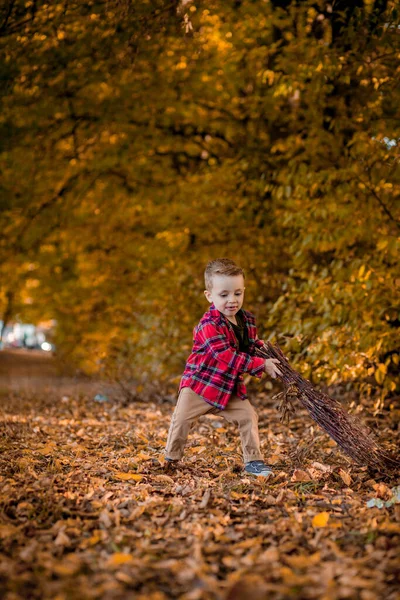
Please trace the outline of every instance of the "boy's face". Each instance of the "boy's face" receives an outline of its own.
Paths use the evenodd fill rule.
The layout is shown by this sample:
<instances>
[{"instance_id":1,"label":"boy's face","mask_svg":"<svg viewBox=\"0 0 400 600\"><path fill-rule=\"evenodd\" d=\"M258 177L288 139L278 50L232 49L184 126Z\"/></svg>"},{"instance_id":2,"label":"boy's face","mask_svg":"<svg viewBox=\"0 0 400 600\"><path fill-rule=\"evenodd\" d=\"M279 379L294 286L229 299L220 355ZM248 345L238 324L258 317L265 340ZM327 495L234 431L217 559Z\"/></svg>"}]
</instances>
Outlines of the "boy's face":
<instances>
[{"instance_id":1,"label":"boy's face","mask_svg":"<svg viewBox=\"0 0 400 600\"><path fill-rule=\"evenodd\" d=\"M245 287L243 275L228 276L222 275L214 275L212 279L212 291L205 290L205 296L210 303L214 303L216 309L218 310L228 318L234 317L243 304Z\"/></svg>"}]
</instances>

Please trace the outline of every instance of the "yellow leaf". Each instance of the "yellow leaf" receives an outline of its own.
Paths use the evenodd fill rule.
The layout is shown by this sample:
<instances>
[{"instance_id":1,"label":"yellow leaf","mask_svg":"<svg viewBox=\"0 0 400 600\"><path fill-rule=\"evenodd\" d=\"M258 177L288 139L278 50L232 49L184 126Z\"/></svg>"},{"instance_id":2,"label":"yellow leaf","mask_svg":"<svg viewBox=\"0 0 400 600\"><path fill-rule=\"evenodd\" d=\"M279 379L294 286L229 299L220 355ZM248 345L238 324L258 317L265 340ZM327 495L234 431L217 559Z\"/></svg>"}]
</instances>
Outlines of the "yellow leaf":
<instances>
[{"instance_id":1,"label":"yellow leaf","mask_svg":"<svg viewBox=\"0 0 400 600\"><path fill-rule=\"evenodd\" d=\"M91 537L86 540L84 540L80 546L81 547L88 547L93 546L102 541L103 537L102 532L98 529Z\"/></svg>"},{"instance_id":2,"label":"yellow leaf","mask_svg":"<svg viewBox=\"0 0 400 600\"><path fill-rule=\"evenodd\" d=\"M113 474L115 478L124 481L129 481L131 480L136 481L140 481L143 479L143 475L134 473L117 472Z\"/></svg>"},{"instance_id":3,"label":"yellow leaf","mask_svg":"<svg viewBox=\"0 0 400 600\"><path fill-rule=\"evenodd\" d=\"M149 455L142 452L139 452L137 456L138 459L146 461L151 459L152 457Z\"/></svg>"},{"instance_id":4,"label":"yellow leaf","mask_svg":"<svg viewBox=\"0 0 400 600\"><path fill-rule=\"evenodd\" d=\"M330 517L330 515L328 512L324 511L314 516L313 520L312 521L312 526L315 527L326 527Z\"/></svg>"},{"instance_id":5,"label":"yellow leaf","mask_svg":"<svg viewBox=\"0 0 400 600\"><path fill-rule=\"evenodd\" d=\"M133 556L131 554L125 553L115 553L109 558L108 562L108 566L117 566L125 564L130 562L133 560Z\"/></svg>"}]
</instances>

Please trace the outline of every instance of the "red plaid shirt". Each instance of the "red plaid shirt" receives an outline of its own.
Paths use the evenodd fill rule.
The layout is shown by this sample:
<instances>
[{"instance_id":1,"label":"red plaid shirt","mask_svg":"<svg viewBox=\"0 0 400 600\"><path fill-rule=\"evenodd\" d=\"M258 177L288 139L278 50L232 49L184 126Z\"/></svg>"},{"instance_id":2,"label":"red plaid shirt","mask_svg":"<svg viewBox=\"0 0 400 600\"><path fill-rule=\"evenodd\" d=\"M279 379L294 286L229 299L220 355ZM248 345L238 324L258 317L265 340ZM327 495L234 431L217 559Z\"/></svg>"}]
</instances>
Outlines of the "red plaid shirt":
<instances>
[{"instance_id":1,"label":"red plaid shirt","mask_svg":"<svg viewBox=\"0 0 400 600\"><path fill-rule=\"evenodd\" d=\"M247 328L249 339L249 354L238 351L239 345L232 326L227 318L211 304L210 309L203 316L199 323L194 329L194 336L192 352L189 357L180 383L179 390L185 387L189 387L211 405L223 410L226 406L233 392L243 400L247 398L246 388L243 379L243 373L248 373L260 378L264 372L264 359L252 355L256 346L262 346L263 342L257 338L257 331L254 316L249 312L242 310L243 317Z\"/></svg>"}]
</instances>

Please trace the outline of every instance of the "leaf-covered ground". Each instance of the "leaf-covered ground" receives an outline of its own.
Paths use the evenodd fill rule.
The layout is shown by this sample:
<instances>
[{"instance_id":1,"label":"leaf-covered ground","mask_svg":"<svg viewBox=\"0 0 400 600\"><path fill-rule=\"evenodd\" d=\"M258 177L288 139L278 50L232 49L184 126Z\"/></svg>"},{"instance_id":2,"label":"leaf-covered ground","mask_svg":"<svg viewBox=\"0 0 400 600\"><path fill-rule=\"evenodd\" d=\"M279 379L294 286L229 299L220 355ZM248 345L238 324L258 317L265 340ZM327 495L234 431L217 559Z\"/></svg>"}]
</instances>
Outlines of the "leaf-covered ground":
<instances>
[{"instance_id":1,"label":"leaf-covered ground","mask_svg":"<svg viewBox=\"0 0 400 600\"><path fill-rule=\"evenodd\" d=\"M2 391L0 411L1 474L0 481L0 596L6 600L33 599L73 600L98 599L124 599L163 600L167 598L249 600L298 598L384 600L399 598L400 503L390 503L397 480L373 480L366 470L353 466L302 412L297 415L289 428L281 424L274 404L266 397L257 397L263 451L277 474L272 478L253 479L243 474L237 430L216 417L199 419L190 437L185 458L178 468L166 472L162 454L172 409L172 404L142 403L126 407L111 402L95 403L91 397L65 396L54 388L39 392ZM397 429L398 411L393 411L378 423L385 436ZM377 497L389 506L367 508L366 502Z\"/></svg>"}]
</instances>

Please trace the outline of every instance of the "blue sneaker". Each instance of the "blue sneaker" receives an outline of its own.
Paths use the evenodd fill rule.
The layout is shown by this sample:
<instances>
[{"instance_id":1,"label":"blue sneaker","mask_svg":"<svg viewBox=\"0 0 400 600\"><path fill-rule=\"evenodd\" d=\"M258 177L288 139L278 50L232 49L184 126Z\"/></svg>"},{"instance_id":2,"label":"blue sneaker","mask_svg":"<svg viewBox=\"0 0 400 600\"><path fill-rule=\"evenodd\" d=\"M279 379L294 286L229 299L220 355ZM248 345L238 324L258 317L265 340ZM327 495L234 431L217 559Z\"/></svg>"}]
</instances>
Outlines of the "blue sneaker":
<instances>
[{"instance_id":1,"label":"blue sneaker","mask_svg":"<svg viewBox=\"0 0 400 600\"><path fill-rule=\"evenodd\" d=\"M260 476L267 477L273 474L272 469L261 460L257 460L246 463L245 467L245 471L250 474L258 477Z\"/></svg>"},{"instance_id":2,"label":"blue sneaker","mask_svg":"<svg viewBox=\"0 0 400 600\"><path fill-rule=\"evenodd\" d=\"M168 457L165 457L164 468L165 471L169 471L176 468L176 466L179 461L178 459L172 459Z\"/></svg>"}]
</instances>

